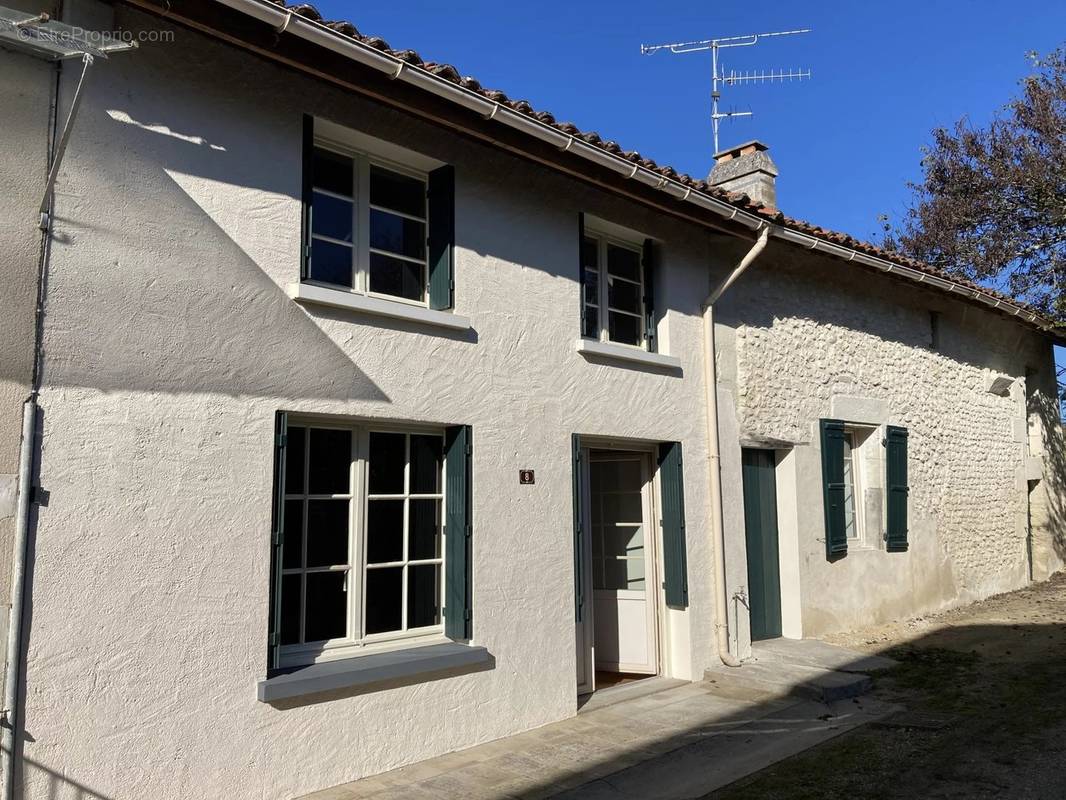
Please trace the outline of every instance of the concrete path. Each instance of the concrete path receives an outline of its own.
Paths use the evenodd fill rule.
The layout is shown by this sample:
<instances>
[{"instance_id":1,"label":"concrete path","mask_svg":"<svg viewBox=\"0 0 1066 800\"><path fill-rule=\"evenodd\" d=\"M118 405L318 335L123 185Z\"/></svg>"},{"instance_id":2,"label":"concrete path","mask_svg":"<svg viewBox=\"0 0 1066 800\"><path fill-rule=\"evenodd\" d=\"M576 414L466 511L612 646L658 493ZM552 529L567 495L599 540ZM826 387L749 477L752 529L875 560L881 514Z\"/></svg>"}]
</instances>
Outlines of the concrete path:
<instances>
[{"instance_id":1,"label":"concrete path","mask_svg":"<svg viewBox=\"0 0 1066 800\"><path fill-rule=\"evenodd\" d=\"M863 698L826 703L768 692L759 686L664 682L662 691L606 704L610 692L603 693L599 705L574 717L535 730L308 795L305 800L352 800L359 797L380 800L435 800L458 798L465 800L497 800L551 798L671 800L698 797L807 748L896 711L896 707Z\"/></svg>"}]
</instances>

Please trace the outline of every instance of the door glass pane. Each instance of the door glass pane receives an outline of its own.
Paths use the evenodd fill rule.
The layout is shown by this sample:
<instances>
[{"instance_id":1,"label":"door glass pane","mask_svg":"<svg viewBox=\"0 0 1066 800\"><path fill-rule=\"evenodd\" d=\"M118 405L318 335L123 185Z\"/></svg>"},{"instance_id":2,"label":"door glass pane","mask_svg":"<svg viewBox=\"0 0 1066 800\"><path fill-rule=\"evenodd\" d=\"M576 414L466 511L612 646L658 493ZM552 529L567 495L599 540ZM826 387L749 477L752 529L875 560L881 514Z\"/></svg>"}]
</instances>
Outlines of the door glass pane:
<instances>
[{"instance_id":1,"label":"door glass pane","mask_svg":"<svg viewBox=\"0 0 1066 800\"><path fill-rule=\"evenodd\" d=\"M376 165L370 165L370 204L390 209L416 217L425 218L426 189L424 181L394 172Z\"/></svg>"},{"instance_id":2,"label":"door glass pane","mask_svg":"<svg viewBox=\"0 0 1066 800\"><path fill-rule=\"evenodd\" d=\"M440 501L427 499L411 499L409 503L409 560L416 560L440 558L440 524L439 505Z\"/></svg>"},{"instance_id":3,"label":"door glass pane","mask_svg":"<svg viewBox=\"0 0 1066 800\"><path fill-rule=\"evenodd\" d=\"M287 644L299 643L300 639L301 589L302 576L298 574L282 576L280 635L280 644Z\"/></svg>"},{"instance_id":4,"label":"door glass pane","mask_svg":"<svg viewBox=\"0 0 1066 800\"><path fill-rule=\"evenodd\" d=\"M407 625L408 629L437 625L440 621L440 610L439 565L414 565L409 567L408 580L408 616Z\"/></svg>"},{"instance_id":5,"label":"door glass pane","mask_svg":"<svg viewBox=\"0 0 1066 800\"><path fill-rule=\"evenodd\" d=\"M604 588L611 590L642 590L644 586L644 562L642 558L606 558L604 562L605 573Z\"/></svg>"},{"instance_id":6,"label":"door glass pane","mask_svg":"<svg viewBox=\"0 0 1066 800\"><path fill-rule=\"evenodd\" d=\"M417 259L424 259L426 242L425 223L408 219L382 210L370 209L370 247Z\"/></svg>"},{"instance_id":7,"label":"door glass pane","mask_svg":"<svg viewBox=\"0 0 1066 800\"><path fill-rule=\"evenodd\" d=\"M291 425L287 429L286 460L286 479L285 492L292 494L300 494L304 493L305 439L305 428Z\"/></svg>"},{"instance_id":8,"label":"door glass pane","mask_svg":"<svg viewBox=\"0 0 1066 800\"><path fill-rule=\"evenodd\" d=\"M283 545L282 566L286 569L300 568L302 564L303 530L303 515L304 499L285 500L284 538Z\"/></svg>"},{"instance_id":9,"label":"door glass pane","mask_svg":"<svg viewBox=\"0 0 1066 800\"><path fill-rule=\"evenodd\" d=\"M373 495L378 494L404 494L405 442L405 434L373 432L369 436L369 493Z\"/></svg>"},{"instance_id":10,"label":"door glass pane","mask_svg":"<svg viewBox=\"0 0 1066 800\"><path fill-rule=\"evenodd\" d=\"M604 532L604 556L609 557L643 556L643 529L639 526L619 526L606 528Z\"/></svg>"},{"instance_id":11,"label":"door glass pane","mask_svg":"<svg viewBox=\"0 0 1066 800\"><path fill-rule=\"evenodd\" d=\"M350 245L344 245L330 242L312 237L312 251L309 277L314 281L351 288L353 286L352 277L353 265L352 267L353 249Z\"/></svg>"},{"instance_id":12,"label":"door glass pane","mask_svg":"<svg viewBox=\"0 0 1066 800\"><path fill-rule=\"evenodd\" d=\"M442 437L435 435L414 435L410 436L411 478L410 492L414 494L435 494L441 491L440 482L442 455Z\"/></svg>"},{"instance_id":13,"label":"door glass pane","mask_svg":"<svg viewBox=\"0 0 1066 800\"><path fill-rule=\"evenodd\" d=\"M352 431L345 429L311 428L309 432L309 470L308 493L313 494L349 494L350 488Z\"/></svg>"},{"instance_id":14,"label":"door glass pane","mask_svg":"<svg viewBox=\"0 0 1066 800\"><path fill-rule=\"evenodd\" d=\"M395 258L376 253L370 253L370 288L372 292L405 298L412 300L422 300L424 293L423 275L425 271L424 263L418 263Z\"/></svg>"},{"instance_id":15,"label":"door glass pane","mask_svg":"<svg viewBox=\"0 0 1066 800\"><path fill-rule=\"evenodd\" d=\"M314 572L306 574L306 600L305 641L310 642L344 637L346 633L347 617L347 597L346 582L347 572Z\"/></svg>"},{"instance_id":16,"label":"door glass pane","mask_svg":"<svg viewBox=\"0 0 1066 800\"><path fill-rule=\"evenodd\" d=\"M367 563L389 563L403 560L403 522L404 500L388 500L372 499L368 501L366 559Z\"/></svg>"},{"instance_id":17,"label":"door glass pane","mask_svg":"<svg viewBox=\"0 0 1066 800\"><path fill-rule=\"evenodd\" d=\"M371 634L399 630L402 625L402 567L392 567L388 568L366 570L366 633Z\"/></svg>"},{"instance_id":18,"label":"door glass pane","mask_svg":"<svg viewBox=\"0 0 1066 800\"><path fill-rule=\"evenodd\" d=\"M349 197L353 195L353 161L350 157L344 156L322 148L315 148L313 163L313 186Z\"/></svg>"},{"instance_id":19,"label":"door glass pane","mask_svg":"<svg viewBox=\"0 0 1066 800\"><path fill-rule=\"evenodd\" d=\"M344 200L316 191L313 196L312 219L312 233L347 242L352 242L353 220L353 202L349 200Z\"/></svg>"},{"instance_id":20,"label":"door glass pane","mask_svg":"<svg viewBox=\"0 0 1066 800\"><path fill-rule=\"evenodd\" d=\"M307 536L307 567L336 566L347 565L349 561L348 549L349 537L349 500L308 500Z\"/></svg>"}]
</instances>

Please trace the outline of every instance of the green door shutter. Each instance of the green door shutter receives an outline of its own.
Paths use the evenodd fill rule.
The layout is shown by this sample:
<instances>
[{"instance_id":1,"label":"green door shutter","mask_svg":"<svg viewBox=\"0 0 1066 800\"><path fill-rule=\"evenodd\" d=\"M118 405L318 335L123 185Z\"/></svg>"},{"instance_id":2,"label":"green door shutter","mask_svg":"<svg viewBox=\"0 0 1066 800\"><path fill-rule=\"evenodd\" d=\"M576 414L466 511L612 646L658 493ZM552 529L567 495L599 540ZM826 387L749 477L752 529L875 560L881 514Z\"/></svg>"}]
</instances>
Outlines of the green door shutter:
<instances>
[{"instance_id":1,"label":"green door shutter","mask_svg":"<svg viewBox=\"0 0 1066 800\"><path fill-rule=\"evenodd\" d=\"M303 117L302 170L302 209L301 232L301 259L300 272L301 280L306 280L310 273L312 221L314 146L314 128L313 117L306 113Z\"/></svg>"},{"instance_id":2,"label":"green door shutter","mask_svg":"<svg viewBox=\"0 0 1066 800\"><path fill-rule=\"evenodd\" d=\"M471 481L472 435L470 426L452 426L445 430L445 456L446 480L445 495L446 509L445 530L446 562L444 615L446 636L453 639L470 640L472 633L470 575L471 543Z\"/></svg>"},{"instance_id":3,"label":"green door shutter","mask_svg":"<svg viewBox=\"0 0 1066 800\"><path fill-rule=\"evenodd\" d=\"M753 641L779 637L782 631L781 616L780 572L775 463L774 452L769 450L743 448L742 453L742 478L748 584L750 601L750 619L751 637Z\"/></svg>"},{"instance_id":4,"label":"green door shutter","mask_svg":"<svg viewBox=\"0 0 1066 800\"><path fill-rule=\"evenodd\" d=\"M844 465L844 450L845 428L844 423L838 420L822 419L820 423L823 488L823 500L825 523L826 556L828 560L834 560L846 555L848 549L846 523Z\"/></svg>"},{"instance_id":5,"label":"green door shutter","mask_svg":"<svg viewBox=\"0 0 1066 800\"><path fill-rule=\"evenodd\" d=\"M579 623L583 621L584 607L584 545L583 486L582 474L583 470L583 460L579 434L572 434L572 467L574 568L575 620Z\"/></svg>"},{"instance_id":6,"label":"green door shutter","mask_svg":"<svg viewBox=\"0 0 1066 800\"><path fill-rule=\"evenodd\" d=\"M906 552L908 548L908 496L909 492L908 477L908 433L907 428L888 426L886 430L886 474L887 504L886 549L890 552Z\"/></svg>"},{"instance_id":7,"label":"green door shutter","mask_svg":"<svg viewBox=\"0 0 1066 800\"><path fill-rule=\"evenodd\" d=\"M672 607L683 608L688 606L687 583L687 565L683 479L682 446L680 442L664 442L659 445L658 460L663 538L663 554L666 604Z\"/></svg>"},{"instance_id":8,"label":"green door shutter","mask_svg":"<svg viewBox=\"0 0 1066 800\"><path fill-rule=\"evenodd\" d=\"M654 312L654 295L655 253L653 240L649 238L644 240L642 251L642 261L645 327L645 339L648 352L656 352L656 330Z\"/></svg>"},{"instance_id":9,"label":"green door shutter","mask_svg":"<svg viewBox=\"0 0 1066 800\"><path fill-rule=\"evenodd\" d=\"M268 670L277 670L280 665L280 653L282 566L282 554L284 542L284 505L286 478L287 440L287 413L283 411L276 412L274 441L274 472L272 518L270 598L268 632Z\"/></svg>"},{"instance_id":10,"label":"green door shutter","mask_svg":"<svg viewBox=\"0 0 1066 800\"><path fill-rule=\"evenodd\" d=\"M454 247L455 233L454 190L455 184L454 167L447 165L431 171L428 177L428 210L429 222L428 239L429 261L429 308L440 310L453 308L454 302Z\"/></svg>"}]
</instances>

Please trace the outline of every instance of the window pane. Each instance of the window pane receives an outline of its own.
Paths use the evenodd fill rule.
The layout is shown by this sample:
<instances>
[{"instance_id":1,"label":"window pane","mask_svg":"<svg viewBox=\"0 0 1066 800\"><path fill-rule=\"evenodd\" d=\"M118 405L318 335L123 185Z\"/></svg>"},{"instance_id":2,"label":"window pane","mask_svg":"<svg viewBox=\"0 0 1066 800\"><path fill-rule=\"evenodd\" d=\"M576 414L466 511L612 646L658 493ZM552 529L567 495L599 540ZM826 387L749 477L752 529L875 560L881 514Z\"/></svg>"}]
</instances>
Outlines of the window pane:
<instances>
[{"instance_id":1,"label":"window pane","mask_svg":"<svg viewBox=\"0 0 1066 800\"><path fill-rule=\"evenodd\" d=\"M609 244L607 250L608 273L637 282L641 281L640 254L633 250Z\"/></svg>"},{"instance_id":2,"label":"window pane","mask_svg":"<svg viewBox=\"0 0 1066 800\"><path fill-rule=\"evenodd\" d=\"M351 430L311 428L309 434L309 468L308 493L313 494L349 494L350 487L352 435Z\"/></svg>"},{"instance_id":3,"label":"window pane","mask_svg":"<svg viewBox=\"0 0 1066 800\"><path fill-rule=\"evenodd\" d=\"M282 561L283 568L288 569L298 568L302 567L303 523L303 500L286 500L285 505L284 534Z\"/></svg>"},{"instance_id":4,"label":"window pane","mask_svg":"<svg viewBox=\"0 0 1066 800\"><path fill-rule=\"evenodd\" d=\"M637 284L611 278L608 282L608 305L615 309L637 313L641 313L642 300L640 286Z\"/></svg>"},{"instance_id":5,"label":"window pane","mask_svg":"<svg viewBox=\"0 0 1066 800\"><path fill-rule=\"evenodd\" d=\"M407 600L408 606L408 616L407 625L408 629L438 625L440 621L440 612L439 565L416 565L409 567Z\"/></svg>"},{"instance_id":6,"label":"window pane","mask_svg":"<svg viewBox=\"0 0 1066 800\"><path fill-rule=\"evenodd\" d=\"M311 245L312 251L309 277L316 281L352 288L352 262L353 248L348 246L333 243L318 239L312 239Z\"/></svg>"},{"instance_id":7,"label":"window pane","mask_svg":"<svg viewBox=\"0 0 1066 800\"><path fill-rule=\"evenodd\" d=\"M402 567L366 570L366 633L371 634L399 630L402 625Z\"/></svg>"},{"instance_id":8,"label":"window pane","mask_svg":"<svg viewBox=\"0 0 1066 800\"><path fill-rule=\"evenodd\" d=\"M370 209L370 247L388 251L413 258L424 259L426 242L425 223L417 222L383 211Z\"/></svg>"},{"instance_id":9,"label":"window pane","mask_svg":"<svg viewBox=\"0 0 1066 800\"><path fill-rule=\"evenodd\" d=\"M608 312L609 330L609 339L614 342L637 345L641 342L641 322L639 317L613 312Z\"/></svg>"},{"instance_id":10,"label":"window pane","mask_svg":"<svg viewBox=\"0 0 1066 800\"><path fill-rule=\"evenodd\" d=\"M369 500L367 519L367 563L387 563L403 560L403 500Z\"/></svg>"},{"instance_id":11,"label":"window pane","mask_svg":"<svg viewBox=\"0 0 1066 800\"><path fill-rule=\"evenodd\" d=\"M375 253L370 253L370 288L372 292L415 300L422 300L424 293L423 276L425 264L406 261Z\"/></svg>"},{"instance_id":12,"label":"window pane","mask_svg":"<svg viewBox=\"0 0 1066 800\"><path fill-rule=\"evenodd\" d=\"M845 436L843 442L844 497L845 524L847 538L858 538L858 528L856 519L854 478L853 444L851 434Z\"/></svg>"},{"instance_id":13,"label":"window pane","mask_svg":"<svg viewBox=\"0 0 1066 800\"><path fill-rule=\"evenodd\" d=\"M599 274L598 270L586 268L584 273L585 277L585 291L584 302L594 305L598 305L599 301Z\"/></svg>"},{"instance_id":14,"label":"window pane","mask_svg":"<svg viewBox=\"0 0 1066 800\"><path fill-rule=\"evenodd\" d=\"M642 505L640 493L635 492L605 497L604 517L607 522L614 523L631 523L640 524L642 520Z\"/></svg>"},{"instance_id":15,"label":"window pane","mask_svg":"<svg viewBox=\"0 0 1066 800\"><path fill-rule=\"evenodd\" d=\"M307 536L307 567L314 567L347 565L349 561L349 500L309 500L308 505Z\"/></svg>"},{"instance_id":16,"label":"window pane","mask_svg":"<svg viewBox=\"0 0 1066 800\"><path fill-rule=\"evenodd\" d=\"M643 556L643 533L641 526L620 526L618 527L606 527L604 533L605 557Z\"/></svg>"},{"instance_id":17,"label":"window pane","mask_svg":"<svg viewBox=\"0 0 1066 800\"><path fill-rule=\"evenodd\" d=\"M298 574L282 576L280 635L280 644L287 644L299 643L300 639L301 587L302 576Z\"/></svg>"},{"instance_id":18,"label":"window pane","mask_svg":"<svg viewBox=\"0 0 1066 800\"><path fill-rule=\"evenodd\" d=\"M409 560L431 559L440 557L440 516L439 512L440 500L409 500Z\"/></svg>"},{"instance_id":19,"label":"window pane","mask_svg":"<svg viewBox=\"0 0 1066 800\"><path fill-rule=\"evenodd\" d=\"M405 442L405 434L373 432L369 434L369 493L373 495L378 494L404 494Z\"/></svg>"},{"instance_id":20,"label":"window pane","mask_svg":"<svg viewBox=\"0 0 1066 800\"><path fill-rule=\"evenodd\" d=\"M312 221L312 229L313 233L348 242L352 242L353 220L353 203L317 192L313 196Z\"/></svg>"},{"instance_id":21,"label":"window pane","mask_svg":"<svg viewBox=\"0 0 1066 800\"><path fill-rule=\"evenodd\" d=\"M597 308L587 306L585 310L585 320L583 336L593 338L599 338L599 317Z\"/></svg>"},{"instance_id":22,"label":"window pane","mask_svg":"<svg viewBox=\"0 0 1066 800\"><path fill-rule=\"evenodd\" d=\"M353 162L351 158L320 148L315 148L314 155L313 186L347 196L353 196Z\"/></svg>"},{"instance_id":23,"label":"window pane","mask_svg":"<svg viewBox=\"0 0 1066 800\"><path fill-rule=\"evenodd\" d=\"M432 494L440 492L440 480L442 453L442 437L435 435L411 435L410 440L411 467L410 476L411 483L410 492L414 494Z\"/></svg>"},{"instance_id":24,"label":"window pane","mask_svg":"<svg viewBox=\"0 0 1066 800\"><path fill-rule=\"evenodd\" d=\"M306 573L306 600L305 641L310 642L342 637L346 636L347 620L347 607L346 572L337 572Z\"/></svg>"},{"instance_id":25,"label":"window pane","mask_svg":"<svg viewBox=\"0 0 1066 800\"><path fill-rule=\"evenodd\" d=\"M640 558L627 559L623 558L615 559L607 558L604 563L605 572L604 577L604 588L615 590L640 590L644 588L644 561Z\"/></svg>"},{"instance_id":26,"label":"window pane","mask_svg":"<svg viewBox=\"0 0 1066 800\"><path fill-rule=\"evenodd\" d=\"M286 471L285 492L293 494L300 494L304 493L305 435L305 428L289 425L287 431L286 460Z\"/></svg>"},{"instance_id":27,"label":"window pane","mask_svg":"<svg viewBox=\"0 0 1066 800\"><path fill-rule=\"evenodd\" d=\"M380 206L418 217L425 217L426 188L423 181L393 172L375 165L370 166L370 204Z\"/></svg>"},{"instance_id":28,"label":"window pane","mask_svg":"<svg viewBox=\"0 0 1066 800\"><path fill-rule=\"evenodd\" d=\"M581 258L582 265L587 267L598 268L598 244L597 240L585 236L582 243Z\"/></svg>"}]
</instances>

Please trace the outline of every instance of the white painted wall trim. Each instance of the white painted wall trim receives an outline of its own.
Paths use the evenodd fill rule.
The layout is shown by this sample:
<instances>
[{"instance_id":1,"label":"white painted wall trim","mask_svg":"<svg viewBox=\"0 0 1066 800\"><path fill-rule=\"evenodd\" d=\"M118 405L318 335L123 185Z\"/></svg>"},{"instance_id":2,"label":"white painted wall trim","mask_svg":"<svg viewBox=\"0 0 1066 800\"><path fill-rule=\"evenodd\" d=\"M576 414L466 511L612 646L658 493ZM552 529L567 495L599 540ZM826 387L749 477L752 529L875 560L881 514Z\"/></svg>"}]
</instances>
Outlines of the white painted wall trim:
<instances>
[{"instance_id":1,"label":"white painted wall trim","mask_svg":"<svg viewBox=\"0 0 1066 800\"><path fill-rule=\"evenodd\" d=\"M665 368L680 370L682 365L680 358L664 354L650 352L634 347L614 343L597 341L583 338L577 340L574 348L584 356L596 356Z\"/></svg>"},{"instance_id":2,"label":"white painted wall trim","mask_svg":"<svg viewBox=\"0 0 1066 800\"><path fill-rule=\"evenodd\" d=\"M456 330L468 330L472 327L470 318L445 311L439 311L423 307L335 289L330 289L309 284L294 283L287 286L287 294L293 299L301 303L322 305L364 313L411 321Z\"/></svg>"}]
</instances>

